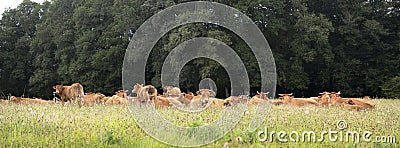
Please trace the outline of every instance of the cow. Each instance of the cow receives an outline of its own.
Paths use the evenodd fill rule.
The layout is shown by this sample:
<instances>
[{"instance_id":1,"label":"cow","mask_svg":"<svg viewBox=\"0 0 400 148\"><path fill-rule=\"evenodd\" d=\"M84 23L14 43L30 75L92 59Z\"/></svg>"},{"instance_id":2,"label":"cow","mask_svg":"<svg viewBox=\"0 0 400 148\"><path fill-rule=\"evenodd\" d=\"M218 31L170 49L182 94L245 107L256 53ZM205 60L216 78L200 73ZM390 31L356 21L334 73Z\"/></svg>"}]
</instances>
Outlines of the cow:
<instances>
[{"instance_id":1,"label":"cow","mask_svg":"<svg viewBox=\"0 0 400 148\"><path fill-rule=\"evenodd\" d=\"M348 102L342 102L340 106L343 108L346 108L350 110L357 110L358 111L363 109L363 107L359 105L354 104L350 99Z\"/></svg>"},{"instance_id":2,"label":"cow","mask_svg":"<svg viewBox=\"0 0 400 148\"><path fill-rule=\"evenodd\" d=\"M161 96L157 96L154 100L154 107L157 108L169 107L171 105L170 100L166 98Z\"/></svg>"},{"instance_id":3,"label":"cow","mask_svg":"<svg viewBox=\"0 0 400 148\"><path fill-rule=\"evenodd\" d=\"M340 96L341 92L340 94L340 90L339 92L335 93L337 92L332 92L330 93L331 103L333 106L342 106L342 104L349 101L348 99L342 98Z\"/></svg>"},{"instance_id":4,"label":"cow","mask_svg":"<svg viewBox=\"0 0 400 148\"><path fill-rule=\"evenodd\" d=\"M167 86L163 89L165 89L166 93L165 93L167 97L180 97L181 95L181 90L177 87Z\"/></svg>"},{"instance_id":5,"label":"cow","mask_svg":"<svg viewBox=\"0 0 400 148\"><path fill-rule=\"evenodd\" d=\"M225 100L225 104L223 104L227 107L231 107L235 105L242 104L243 104L247 103L248 97L244 95L240 95L242 96L231 96L226 99Z\"/></svg>"},{"instance_id":6,"label":"cow","mask_svg":"<svg viewBox=\"0 0 400 148\"><path fill-rule=\"evenodd\" d=\"M102 102L102 101L105 96L103 94L97 93L88 93L84 95L83 100L83 104L86 105L93 106L91 105L97 104L101 102Z\"/></svg>"},{"instance_id":7,"label":"cow","mask_svg":"<svg viewBox=\"0 0 400 148\"><path fill-rule=\"evenodd\" d=\"M49 104L48 101L43 100L39 98L34 99L26 98L11 96L10 99L11 102L19 104L32 104L45 105Z\"/></svg>"},{"instance_id":8,"label":"cow","mask_svg":"<svg viewBox=\"0 0 400 148\"><path fill-rule=\"evenodd\" d=\"M128 91L123 90L119 90L115 92L115 96L116 95L123 98L127 99L127 93L126 92Z\"/></svg>"},{"instance_id":9,"label":"cow","mask_svg":"<svg viewBox=\"0 0 400 148\"><path fill-rule=\"evenodd\" d=\"M78 83L75 83L70 86L66 86L58 85L53 86L53 89L55 89L55 93L59 95L63 104L68 101L74 101L74 103L79 105L80 106L83 104L84 90L82 85Z\"/></svg>"},{"instance_id":10,"label":"cow","mask_svg":"<svg viewBox=\"0 0 400 148\"><path fill-rule=\"evenodd\" d=\"M365 99L353 98L348 98L349 102L348 100L348 104L361 106L362 109L371 109L375 108L375 104L370 100Z\"/></svg>"},{"instance_id":11,"label":"cow","mask_svg":"<svg viewBox=\"0 0 400 148\"><path fill-rule=\"evenodd\" d=\"M0 104L8 104L9 102L9 100L6 100L0 99Z\"/></svg>"},{"instance_id":12,"label":"cow","mask_svg":"<svg viewBox=\"0 0 400 148\"><path fill-rule=\"evenodd\" d=\"M331 103L331 99L329 95L330 95L330 93L325 91L326 92L318 93L321 95L318 100L319 100L319 104L324 107L329 107Z\"/></svg>"},{"instance_id":13,"label":"cow","mask_svg":"<svg viewBox=\"0 0 400 148\"><path fill-rule=\"evenodd\" d=\"M253 96L247 103L249 105L256 105L262 103L269 103L267 95L269 94L269 92L265 93L261 92L261 93L257 91L257 95Z\"/></svg>"},{"instance_id":14,"label":"cow","mask_svg":"<svg viewBox=\"0 0 400 148\"><path fill-rule=\"evenodd\" d=\"M315 106L320 105L315 100L311 99L294 98L293 94L292 93L290 94L279 94L279 96L282 96L283 100L283 104L287 105L300 106L313 105L317 105Z\"/></svg>"},{"instance_id":15,"label":"cow","mask_svg":"<svg viewBox=\"0 0 400 148\"><path fill-rule=\"evenodd\" d=\"M132 92L137 94L137 97L138 101L143 102L149 102L149 101L154 99L158 96L157 93L157 89L153 86L151 85L143 86L143 84L136 84L133 89Z\"/></svg>"},{"instance_id":16,"label":"cow","mask_svg":"<svg viewBox=\"0 0 400 148\"><path fill-rule=\"evenodd\" d=\"M106 102L104 103L107 105L119 105L117 104L122 105L126 105L127 103L127 99L120 97L116 95L111 96L113 97L108 98Z\"/></svg>"},{"instance_id":17,"label":"cow","mask_svg":"<svg viewBox=\"0 0 400 148\"><path fill-rule=\"evenodd\" d=\"M210 107L213 108L221 108L225 107L225 102L226 104L225 100L214 98L211 102Z\"/></svg>"},{"instance_id":18,"label":"cow","mask_svg":"<svg viewBox=\"0 0 400 148\"><path fill-rule=\"evenodd\" d=\"M197 94L201 94L194 97L193 98L190 103L190 107L195 108L204 107L209 103L210 99L211 96L215 96L215 92L211 90L207 89L202 89L198 91Z\"/></svg>"},{"instance_id":19,"label":"cow","mask_svg":"<svg viewBox=\"0 0 400 148\"><path fill-rule=\"evenodd\" d=\"M28 104L30 99L31 98L25 98L12 96L10 98L10 102L11 102L19 104Z\"/></svg>"},{"instance_id":20,"label":"cow","mask_svg":"<svg viewBox=\"0 0 400 148\"><path fill-rule=\"evenodd\" d=\"M194 95L192 92L188 92L190 93L182 93L182 94L186 99L191 101L193 99Z\"/></svg>"}]
</instances>

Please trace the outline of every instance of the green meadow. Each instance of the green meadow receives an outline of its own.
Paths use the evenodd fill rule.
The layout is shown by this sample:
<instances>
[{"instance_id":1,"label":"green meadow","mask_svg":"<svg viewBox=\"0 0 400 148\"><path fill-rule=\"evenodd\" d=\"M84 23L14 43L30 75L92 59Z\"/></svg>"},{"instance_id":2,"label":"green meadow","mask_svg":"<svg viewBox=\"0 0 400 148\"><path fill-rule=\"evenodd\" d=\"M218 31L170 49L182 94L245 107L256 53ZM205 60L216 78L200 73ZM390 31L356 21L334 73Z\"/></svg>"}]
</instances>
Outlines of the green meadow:
<instances>
[{"instance_id":1,"label":"green meadow","mask_svg":"<svg viewBox=\"0 0 400 148\"><path fill-rule=\"evenodd\" d=\"M304 107L280 106L272 106L263 124L254 132L247 131L248 124L254 112L254 107L249 107L242 119L234 129L218 140L202 147L326 147L400 147L400 100L382 99L372 99L376 106L374 110L357 111L349 110L338 107L325 108L312 106ZM111 106L97 105L88 107L49 105L44 106L36 105L0 104L0 147L169 147L171 146L158 141L145 133L135 122L127 106ZM184 126L193 127L205 125L224 115L224 109L209 109L197 114L184 112L174 108L165 108L157 110L162 116L173 123ZM365 141L360 137L359 142L344 139L335 141L329 141L329 135L324 135L324 141L319 141L322 131L335 130L344 133L348 131L356 131L362 136L365 131L372 133L369 137L371 141ZM316 133L317 141L302 141L301 136L297 142L290 141L289 136L283 137L287 142L279 141L276 133L283 131L288 133L295 132L312 131ZM338 129L337 121L346 121L346 129ZM264 130L268 135L266 140L260 140L264 135L259 132ZM272 131L276 132L273 138L269 137ZM382 137L380 142L376 141L377 136Z\"/></svg>"}]
</instances>

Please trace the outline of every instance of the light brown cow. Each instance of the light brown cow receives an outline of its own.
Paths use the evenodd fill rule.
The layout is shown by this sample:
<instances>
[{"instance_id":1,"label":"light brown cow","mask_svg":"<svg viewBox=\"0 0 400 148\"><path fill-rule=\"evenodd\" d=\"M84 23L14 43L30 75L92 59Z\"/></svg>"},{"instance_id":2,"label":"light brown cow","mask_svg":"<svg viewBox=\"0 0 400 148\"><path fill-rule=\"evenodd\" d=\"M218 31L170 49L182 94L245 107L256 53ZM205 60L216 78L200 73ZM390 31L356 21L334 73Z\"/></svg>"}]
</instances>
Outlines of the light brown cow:
<instances>
[{"instance_id":1,"label":"light brown cow","mask_svg":"<svg viewBox=\"0 0 400 148\"><path fill-rule=\"evenodd\" d=\"M344 106L341 104L346 103L350 100L343 98L341 98L340 95L341 94L340 91L339 92L335 93L337 92L332 92L330 93L331 103L333 106Z\"/></svg>"},{"instance_id":2,"label":"light brown cow","mask_svg":"<svg viewBox=\"0 0 400 148\"><path fill-rule=\"evenodd\" d=\"M0 104L8 104L9 102L9 100L0 99Z\"/></svg>"},{"instance_id":3,"label":"light brown cow","mask_svg":"<svg viewBox=\"0 0 400 148\"><path fill-rule=\"evenodd\" d=\"M55 89L55 93L59 95L61 98L62 103L64 104L64 102L71 101L72 103L72 101L76 104L81 105L83 104L84 90L82 85L78 83L75 83L70 86L65 86L59 85L53 86L53 89Z\"/></svg>"},{"instance_id":4,"label":"light brown cow","mask_svg":"<svg viewBox=\"0 0 400 148\"><path fill-rule=\"evenodd\" d=\"M119 90L115 92L115 96L116 95L123 98L127 99L127 93L126 92L128 91L123 90Z\"/></svg>"},{"instance_id":5,"label":"light brown cow","mask_svg":"<svg viewBox=\"0 0 400 148\"><path fill-rule=\"evenodd\" d=\"M105 96L103 94L97 93L88 93L84 95L83 100L83 104L86 105L93 106L91 105L97 104L102 102L104 101L102 101Z\"/></svg>"},{"instance_id":6,"label":"light brown cow","mask_svg":"<svg viewBox=\"0 0 400 148\"><path fill-rule=\"evenodd\" d=\"M318 100L319 100L319 104L324 107L329 107L331 103L331 99L329 95L330 95L330 93L325 91L326 92L320 93L319 94L321 95Z\"/></svg>"},{"instance_id":7,"label":"light brown cow","mask_svg":"<svg viewBox=\"0 0 400 148\"><path fill-rule=\"evenodd\" d=\"M107 105L126 105L127 103L127 99L120 97L116 95L111 96L113 97L107 98L107 101L104 103Z\"/></svg>"},{"instance_id":8,"label":"light brown cow","mask_svg":"<svg viewBox=\"0 0 400 148\"><path fill-rule=\"evenodd\" d=\"M225 102L226 104L225 100L214 98L216 99L213 99L210 105L211 108L221 108L225 107Z\"/></svg>"},{"instance_id":9,"label":"light brown cow","mask_svg":"<svg viewBox=\"0 0 400 148\"><path fill-rule=\"evenodd\" d=\"M318 102L314 101L316 100L311 99L307 99L293 98L295 97L291 95L293 94L278 94L283 97L283 104L288 105L299 106L314 105L318 105Z\"/></svg>"},{"instance_id":10,"label":"light brown cow","mask_svg":"<svg viewBox=\"0 0 400 148\"><path fill-rule=\"evenodd\" d=\"M31 104L46 105L48 104L48 101L40 99L41 98L37 99L34 99L26 98L11 96L10 99L11 102L19 104Z\"/></svg>"},{"instance_id":11,"label":"light brown cow","mask_svg":"<svg viewBox=\"0 0 400 148\"><path fill-rule=\"evenodd\" d=\"M182 93L182 94L186 99L191 101L193 99L194 95L192 92L188 92L190 93Z\"/></svg>"},{"instance_id":12,"label":"light brown cow","mask_svg":"<svg viewBox=\"0 0 400 148\"><path fill-rule=\"evenodd\" d=\"M169 99L166 98L161 96L157 96L155 100L154 99L154 104L155 108L162 108L171 106L171 104L169 100Z\"/></svg>"},{"instance_id":13,"label":"light brown cow","mask_svg":"<svg viewBox=\"0 0 400 148\"><path fill-rule=\"evenodd\" d=\"M138 101L143 102L149 102L149 101L154 99L158 96L157 91L157 89L153 86L151 85L143 86L143 84L136 84L133 89L132 92L137 94L137 97Z\"/></svg>"},{"instance_id":14,"label":"light brown cow","mask_svg":"<svg viewBox=\"0 0 400 148\"><path fill-rule=\"evenodd\" d=\"M180 97L181 95L181 91L178 87L166 86L165 89L166 93L165 93L167 97Z\"/></svg>"},{"instance_id":15,"label":"light brown cow","mask_svg":"<svg viewBox=\"0 0 400 148\"><path fill-rule=\"evenodd\" d=\"M269 103L268 99L267 94L269 94L269 92L265 93L261 92L261 93L257 91L257 95L253 96L247 103L249 105L256 105L262 103Z\"/></svg>"},{"instance_id":16,"label":"light brown cow","mask_svg":"<svg viewBox=\"0 0 400 148\"><path fill-rule=\"evenodd\" d=\"M228 107L229 107L239 104L243 104L247 103L248 99L247 96L243 95L239 96L231 96L226 99L225 98L225 103L224 105Z\"/></svg>"},{"instance_id":17,"label":"light brown cow","mask_svg":"<svg viewBox=\"0 0 400 148\"><path fill-rule=\"evenodd\" d=\"M190 106L196 108L200 108L204 107L209 103L210 99L211 96L215 96L215 92L211 90L207 89L202 89L198 91L198 94L201 94L194 97L193 98L190 103Z\"/></svg>"}]
</instances>

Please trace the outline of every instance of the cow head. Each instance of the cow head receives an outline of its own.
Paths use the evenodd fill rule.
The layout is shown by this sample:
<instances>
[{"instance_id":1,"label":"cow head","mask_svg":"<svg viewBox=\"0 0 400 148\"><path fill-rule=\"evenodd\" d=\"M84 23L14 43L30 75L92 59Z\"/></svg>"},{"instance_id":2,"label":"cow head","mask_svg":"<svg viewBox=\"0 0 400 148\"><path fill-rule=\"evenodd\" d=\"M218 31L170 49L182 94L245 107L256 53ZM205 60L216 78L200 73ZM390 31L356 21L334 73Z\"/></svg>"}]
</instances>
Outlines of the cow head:
<instances>
[{"instance_id":1,"label":"cow head","mask_svg":"<svg viewBox=\"0 0 400 148\"><path fill-rule=\"evenodd\" d=\"M143 89L143 84L135 84L133 88L132 92L136 94L140 91L139 90Z\"/></svg>"},{"instance_id":2,"label":"cow head","mask_svg":"<svg viewBox=\"0 0 400 148\"><path fill-rule=\"evenodd\" d=\"M53 89L55 89L55 93L58 94L59 94L64 90L64 86L60 85L55 85L57 86L53 86Z\"/></svg>"},{"instance_id":3,"label":"cow head","mask_svg":"<svg viewBox=\"0 0 400 148\"><path fill-rule=\"evenodd\" d=\"M282 98L284 104L286 104L291 103L293 98L294 98L293 93L289 94L277 94L282 97L279 98Z\"/></svg>"},{"instance_id":4,"label":"cow head","mask_svg":"<svg viewBox=\"0 0 400 148\"><path fill-rule=\"evenodd\" d=\"M268 99L267 94L268 96L269 92L263 93L265 92L258 92L257 90L257 94L258 94L260 99Z\"/></svg>"},{"instance_id":5,"label":"cow head","mask_svg":"<svg viewBox=\"0 0 400 148\"><path fill-rule=\"evenodd\" d=\"M203 106L204 106L209 103L210 99L210 97L214 97L215 96L215 92L211 90L207 89L202 89L200 90L199 91L199 92L201 96L200 98Z\"/></svg>"},{"instance_id":6,"label":"cow head","mask_svg":"<svg viewBox=\"0 0 400 148\"><path fill-rule=\"evenodd\" d=\"M126 91L122 90L118 90L120 91L116 91L115 94L116 95L123 98L127 98L127 96Z\"/></svg>"}]
</instances>

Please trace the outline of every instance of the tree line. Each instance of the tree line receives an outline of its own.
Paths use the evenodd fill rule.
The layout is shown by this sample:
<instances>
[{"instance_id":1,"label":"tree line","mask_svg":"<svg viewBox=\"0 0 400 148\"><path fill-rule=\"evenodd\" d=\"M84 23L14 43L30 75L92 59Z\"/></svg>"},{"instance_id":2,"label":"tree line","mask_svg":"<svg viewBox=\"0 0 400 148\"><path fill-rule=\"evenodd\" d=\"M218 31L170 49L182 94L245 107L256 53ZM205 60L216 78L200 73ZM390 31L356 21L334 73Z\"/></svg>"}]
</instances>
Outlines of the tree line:
<instances>
[{"instance_id":1,"label":"tree line","mask_svg":"<svg viewBox=\"0 0 400 148\"><path fill-rule=\"evenodd\" d=\"M334 1L326 0L214 0L235 8L249 16L258 26L270 44L275 59L277 70L277 93L293 93L297 96L312 96L323 91L340 91L347 96L358 96L367 95L379 97L399 98L400 92L400 0L394 0L338 0ZM69 85L75 82L81 83L87 91L111 94L116 90L122 89L122 65L126 48L136 31L147 18L166 8L188 0L55 0L40 4L25 0L16 8L6 10L2 15L0 24L0 96L15 95L36 96L52 98L52 86L58 84ZM146 65L146 83L161 87L161 69L163 61L172 49L184 41L197 37L210 37L221 41L233 48L244 62L249 75L252 91L259 89L261 78L257 62L246 43L234 33L218 25L205 23L191 23L173 29L161 38L153 49ZM209 59L200 58L187 63L180 73L180 85L183 91L196 91L199 81L205 78L211 78L216 82L219 96L224 98L230 88L229 78L225 69L216 62Z\"/></svg>"}]
</instances>

